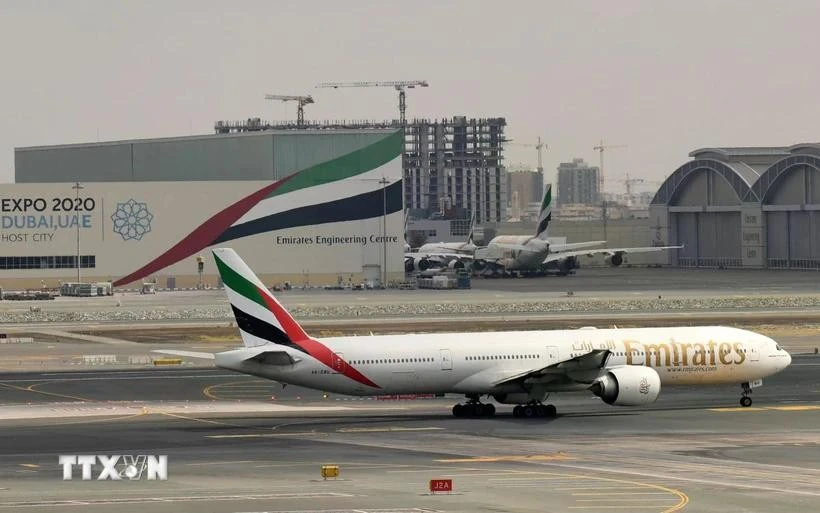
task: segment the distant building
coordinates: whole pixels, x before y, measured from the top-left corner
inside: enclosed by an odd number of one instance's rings
[[[477,224],[505,221],[507,216],[507,178],[503,160],[504,118],[468,118],[463,115],[447,119],[437,120],[420,119],[408,121],[405,131],[404,172],[405,206],[411,215],[425,217],[470,218],[475,211]]]
[[[558,178],[557,207],[570,204],[577,205],[596,205],[600,203],[599,180],[599,168],[595,166],[589,166],[582,158],[576,158],[571,162],[558,165]]]
[[[509,196],[510,216],[514,218],[521,218],[527,212],[529,204],[533,203],[540,204],[543,198],[544,188],[543,173],[532,170],[516,170],[507,172],[509,187]]]

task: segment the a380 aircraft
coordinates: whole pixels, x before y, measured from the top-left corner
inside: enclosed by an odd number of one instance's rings
[[[593,248],[607,241],[588,241],[557,244],[550,241],[548,233],[552,210],[551,184],[547,184],[539,213],[538,225],[533,236],[505,235],[494,237],[486,246],[478,247],[473,242],[474,216],[471,222],[470,232],[466,242],[430,243],[424,245],[414,252],[405,250],[405,272],[424,271],[433,268],[449,268],[453,269],[469,267],[478,272],[487,271],[493,274],[540,274],[552,271],[565,276],[578,267],[578,259],[582,256],[592,257],[601,253],[609,266],[616,267],[624,263],[624,255],[680,249],[684,246],[656,246],[621,248]]]
[[[750,390],[762,384],[762,379],[788,367],[792,357],[773,340],[757,333],[729,327],[685,327],[625,329],[603,329],[391,335],[316,339],[307,334],[232,248],[221,248],[213,251],[245,347],[214,354],[171,350],[154,351],[166,354],[213,359],[217,367],[322,391],[358,396],[423,393],[463,393],[469,401],[453,406],[454,416],[493,416],[496,408],[490,403],[480,403],[480,398],[489,396],[499,403],[515,405],[513,415],[519,417],[555,417],[556,407],[542,403],[553,392],[589,391],[610,405],[639,406],[654,403],[663,386],[686,385],[742,384],[741,406],[751,406]]]

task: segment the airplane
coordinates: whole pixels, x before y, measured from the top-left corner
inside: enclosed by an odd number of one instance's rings
[[[556,406],[543,402],[555,392],[587,391],[603,400],[606,404],[620,406],[643,406],[655,402],[663,386],[690,385],[742,384],[741,406],[752,405],[750,394],[764,379],[790,366],[791,356],[772,339],[750,331],[722,326],[621,329],[596,329],[384,335],[320,338],[309,336],[232,248],[219,248],[212,251],[245,347],[213,354],[178,350],[157,350],[153,352],[214,360],[215,367],[326,392],[358,396],[375,396],[391,394],[464,394],[468,401],[451,408],[455,417],[491,417],[497,412],[493,404],[479,402],[482,397],[492,397],[497,403],[513,405],[514,417],[556,417]]]
[[[415,251],[405,250],[405,272],[422,271],[434,268],[462,269],[473,261],[473,255],[477,247],[473,241],[473,236],[475,221],[475,213],[471,218],[470,227],[466,242],[439,242],[425,243]]]
[[[660,246],[625,248],[591,248],[607,241],[590,241],[557,245],[551,244],[548,238],[548,229],[551,218],[551,184],[547,184],[536,231],[534,236],[498,236],[492,239],[486,247],[475,249],[473,267],[477,270],[488,268],[494,273],[500,272],[506,274],[513,272],[524,274],[543,273],[553,269],[560,275],[567,275],[578,267],[578,257],[584,255],[591,257],[597,254],[604,254],[607,264],[614,267],[620,266],[623,262],[625,254],[653,252],[684,248],[684,246]]]

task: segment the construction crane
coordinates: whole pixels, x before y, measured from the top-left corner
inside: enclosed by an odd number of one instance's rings
[[[601,140],[599,145],[594,146],[593,149],[599,152],[599,193],[603,198],[604,190],[604,149],[621,148],[625,148],[627,145],[605,145],[603,140]]]
[[[304,124],[304,105],[314,103],[313,99],[310,95],[306,96],[278,95],[266,94],[264,99],[273,100],[280,100],[285,102],[290,101],[294,101],[298,102],[297,121],[297,126],[302,127]]]
[[[645,179],[635,178],[630,179],[629,175],[630,174],[626,173],[626,177],[624,181],[626,192],[627,197],[631,199],[632,193],[632,186],[637,184],[644,183]]]
[[[542,150],[547,147],[546,143],[542,143],[540,136],[537,139],[537,144],[523,143],[519,143],[515,142],[511,139],[505,140],[504,143],[510,144],[527,147],[533,147],[537,149],[538,160],[538,164],[537,171],[543,174],[542,155]]]
[[[327,82],[318,84],[316,88],[364,87],[392,87],[399,92],[399,102],[400,122],[403,126],[405,122],[406,101],[405,94],[405,88],[425,87],[429,86],[428,82],[423,80],[413,80],[409,81],[373,81],[369,82],[365,81],[355,82]]]

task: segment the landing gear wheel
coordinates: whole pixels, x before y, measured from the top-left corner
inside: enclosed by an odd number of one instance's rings
[[[748,407],[752,405],[752,400],[749,396],[752,392],[752,388],[748,382],[742,384],[742,397],[740,403],[742,407]]]
[[[453,416],[458,417],[471,417],[475,418],[480,417],[491,417],[495,415],[496,410],[493,404],[485,404],[475,401],[471,401],[466,404],[456,404],[452,409]]]
[[[518,405],[513,408],[513,416],[517,418],[555,418],[557,415],[557,410],[553,404],[546,405],[538,403],[529,403],[531,404]]]

